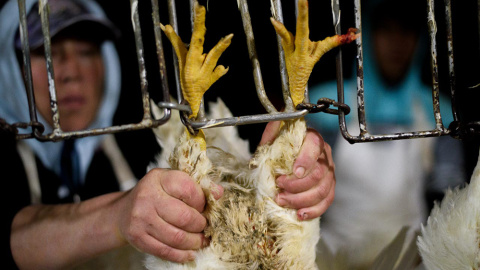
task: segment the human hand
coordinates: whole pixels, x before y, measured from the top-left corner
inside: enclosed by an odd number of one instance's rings
[[[333,161],[331,147],[323,139],[319,133],[312,129],[308,129],[305,139],[299,154],[294,164],[293,170],[294,174],[279,176],[276,180],[276,184],[281,189],[275,200],[278,205],[289,208],[297,209],[297,215],[299,220],[308,220],[318,217],[323,214],[332,203],[334,198],[335,178],[335,166]],[[263,135],[260,144],[264,144],[272,141],[276,138],[279,128],[280,122],[270,122],[266,127]]]
[[[196,183],[185,173],[179,171],[162,169],[153,169],[145,175],[133,189],[126,194],[126,204],[122,214],[123,218],[120,223],[120,233],[123,238],[139,250],[169,261],[182,262],[193,260],[195,255],[194,250],[207,246],[209,242],[202,233],[207,223],[205,218],[202,214],[205,204],[205,197],[200,186]],[[219,185],[218,192],[213,196],[217,199],[223,195],[223,188]]]

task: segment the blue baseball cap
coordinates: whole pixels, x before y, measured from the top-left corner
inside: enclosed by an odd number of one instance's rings
[[[121,35],[119,31],[110,20],[93,13],[76,1],[66,0],[48,0],[49,12],[49,23],[51,39],[57,36],[61,33],[73,37],[77,36],[94,40],[103,41],[108,39],[115,40]],[[41,17],[38,11],[38,2],[32,8],[27,16],[27,24],[30,48],[35,49],[44,45],[44,38],[42,30]],[[20,50],[22,46],[18,30],[15,39],[15,47]],[[68,29],[70,31],[64,31]]]

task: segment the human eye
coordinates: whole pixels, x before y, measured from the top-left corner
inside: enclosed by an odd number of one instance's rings
[[[85,57],[95,57],[99,55],[100,53],[98,46],[88,43],[83,43],[85,44],[80,44],[77,48],[77,52],[80,56]]]
[[[98,54],[96,50],[92,49],[88,48],[90,49],[83,49],[79,51],[80,55],[87,57],[92,57]]]

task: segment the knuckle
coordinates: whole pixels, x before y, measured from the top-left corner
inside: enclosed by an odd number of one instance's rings
[[[163,170],[159,168],[154,168],[147,173],[148,174],[155,178],[161,177],[162,174],[164,174],[164,170]]]
[[[321,149],[324,148],[324,147],[326,143],[323,139],[320,133],[318,133],[315,129],[309,128],[308,127],[308,132],[311,142],[316,146]]]
[[[181,228],[183,228],[188,225],[191,224],[194,219],[192,211],[181,211],[179,214],[178,219],[178,223],[177,225]]]
[[[186,232],[182,230],[178,230],[173,234],[172,239],[172,240],[175,246],[180,246],[184,243],[185,243],[187,236]]]
[[[329,189],[324,185],[319,185],[316,189],[316,197],[319,198],[325,199],[328,198],[329,193]]]
[[[327,208],[333,203],[334,199],[334,195],[332,193],[332,196],[328,196],[324,199],[326,207]]]
[[[140,243],[142,240],[141,233],[132,226],[131,226],[125,231],[124,236],[128,243]]]
[[[311,181],[316,183],[323,179],[325,175],[325,167],[321,165],[317,165],[314,170],[311,171],[310,176],[311,177]]]
[[[167,246],[163,246],[158,249],[158,257],[169,260],[174,261],[178,261],[178,259],[175,255],[172,248],[171,248]]]
[[[332,154],[332,149],[330,145],[326,142],[324,142],[324,149],[328,156],[331,156]]]
[[[193,182],[189,181],[185,181],[187,182],[183,183],[182,188],[181,198],[179,199],[185,199],[194,197],[196,194],[196,189]]]

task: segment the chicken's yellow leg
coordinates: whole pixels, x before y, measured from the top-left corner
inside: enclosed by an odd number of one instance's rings
[[[212,50],[207,54],[203,53],[204,36],[206,32],[205,21],[205,15],[206,11],[204,7],[195,2],[195,10],[194,27],[189,48],[188,50],[183,42],[170,25],[165,26],[161,25],[161,28],[169,39],[173,46],[179,61],[180,77],[182,93],[185,99],[191,107],[192,112],[188,117],[192,119],[197,117],[203,95],[214,82],[227,73],[228,69],[221,65],[217,66],[217,62],[221,55],[226,49],[230,45],[233,34],[228,35],[220,40]],[[198,134],[192,137],[200,142],[202,149],[206,149],[203,131],[200,130]]]
[[[272,18],[270,19],[276,31],[280,35],[282,42],[282,46],[284,50],[290,91],[294,107],[303,102],[304,98],[305,90],[308,80],[314,66],[323,55],[330,50],[342,44],[349,43],[357,38],[359,34],[356,34],[357,29],[350,28],[347,34],[328,37],[321,41],[313,42],[309,39],[308,10],[308,0],[298,0],[298,13],[296,29],[296,36],[287,30],[283,24]]]
[[[212,84],[229,71],[222,65],[216,66],[218,60],[221,55],[226,49],[230,45],[233,34],[228,35],[220,40],[214,48],[207,54],[203,53],[204,36],[206,32],[205,21],[205,15],[206,11],[204,7],[195,2],[195,11],[194,26],[189,49],[187,50],[185,45],[170,25],[160,26],[171,42],[179,60],[179,64],[182,92],[185,99],[191,107],[193,113],[188,117],[193,118],[197,116],[202,98],[204,94]]]

